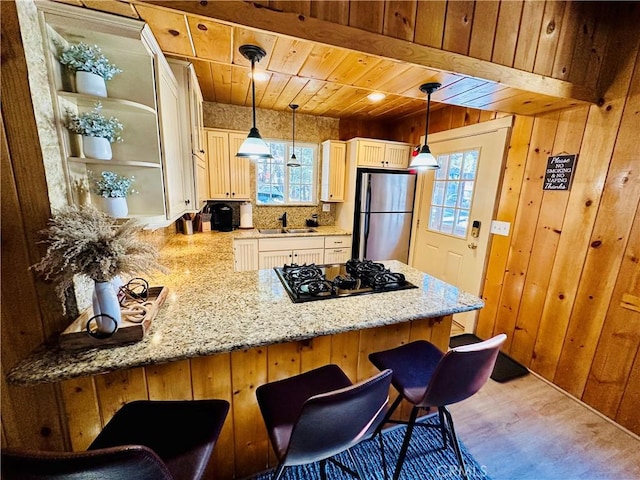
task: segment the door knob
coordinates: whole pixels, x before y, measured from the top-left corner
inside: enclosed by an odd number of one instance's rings
[[[472,249],[477,249],[477,244],[472,242],[468,244],[468,248],[474,250]]]

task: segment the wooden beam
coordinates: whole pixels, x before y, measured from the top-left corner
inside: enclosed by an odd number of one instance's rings
[[[488,80],[523,90],[561,98],[568,98],[585,102],[596,103],[598,96],[594,89],[488,62],[395,38],[342,25],[336,24],[294,13],[275,11],[256,3],[231,0],[222,2],[205,1],[199,2],[155,0],[133,1],[137,4],[151,4],[173,11],[178,11],[233,24],[280,34],[342,48],[350,49],[385,58],[394,59],[416,65]]]

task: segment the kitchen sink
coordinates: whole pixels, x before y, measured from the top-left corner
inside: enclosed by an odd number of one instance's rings
[[[275,228],[271,229],[259,229],[259,233],[264,234],[278,234],[287,233],[287,231],[281,228]]]
[[[274,228],[270,229],[258,229],[259,233],[264,234],[280,234],[287,233],[291,234],[310,233],[316,232],[316,230],[312,228],[285,228],[287,229],[279,228]]]
[[[312,228],[289,228],[285,229],[287,233],[293,233],[291,234],[300,233],[311,233],[316,232],[316,230]]]

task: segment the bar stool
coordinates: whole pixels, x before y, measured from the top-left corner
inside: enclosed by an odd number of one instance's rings
[[[123,406],[108,423],[85,452],[45,452],[10,449],[2,450],[2,480],[59,480],[73,478],[112,480],[200,480],[205,472],[212,452],[229,410],[229,402],[221,400],[172,401],[132,401]]]
[[[259,386],[255,393],[274,450],[279,463],[273,476],[274,480],[280,479],[286,467],[319,462],[321,479],[326,480],[326,463],[331,462],[355,478],[366,480],[349,449],[374,433],[385,416],[392,371],[386,370],[375,376],[354,385],[337,365],[327,365],[293,377]],[[356,467],[356,472],[337,461],[333,456],[346,451]],[[383,468],[386,476],[386,467],[382,450]],[[383,448],[382,437],[378,431],[381,449]]]
[[[370,354],[369,359],[380,370],[392,369],[392,384],[399,394],[381,423],[379,429],[386,423],[402,423],[408,425],[395,469],[393,479],[398,480],[405,459],[414,426],[434,426],[416,422],[418,410],[437,406],[439,417],[439,427],[442,433],[444,449],[447,445],[447,435],[449,435],[457,458],[460,465],[462,477],[467,480],[466,470],[450,413],[446,406],[461,401],[475,394],[485,384],[492,372],[501,346],[507,337],[504,333],[482,342],[458,347],[444,353],[428,341],[417,341],[392,349]],[[389,419],[404,397],[413,406],[408,423]]]

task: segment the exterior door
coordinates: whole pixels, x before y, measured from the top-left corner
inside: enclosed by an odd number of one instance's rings
[[[429,144],[441,168],[435,171],[420,174],[417,196],[417,215],[411,251],[411,264],[416,268],[468,292],[480,296],[490,237],[489,231],[494,212],[497,193],[512,116],[502,119],[434,134],[429,137]],[[474,332],[477,312],[468,312],[454,315],[454,320],[465,328],[465,332]]]

